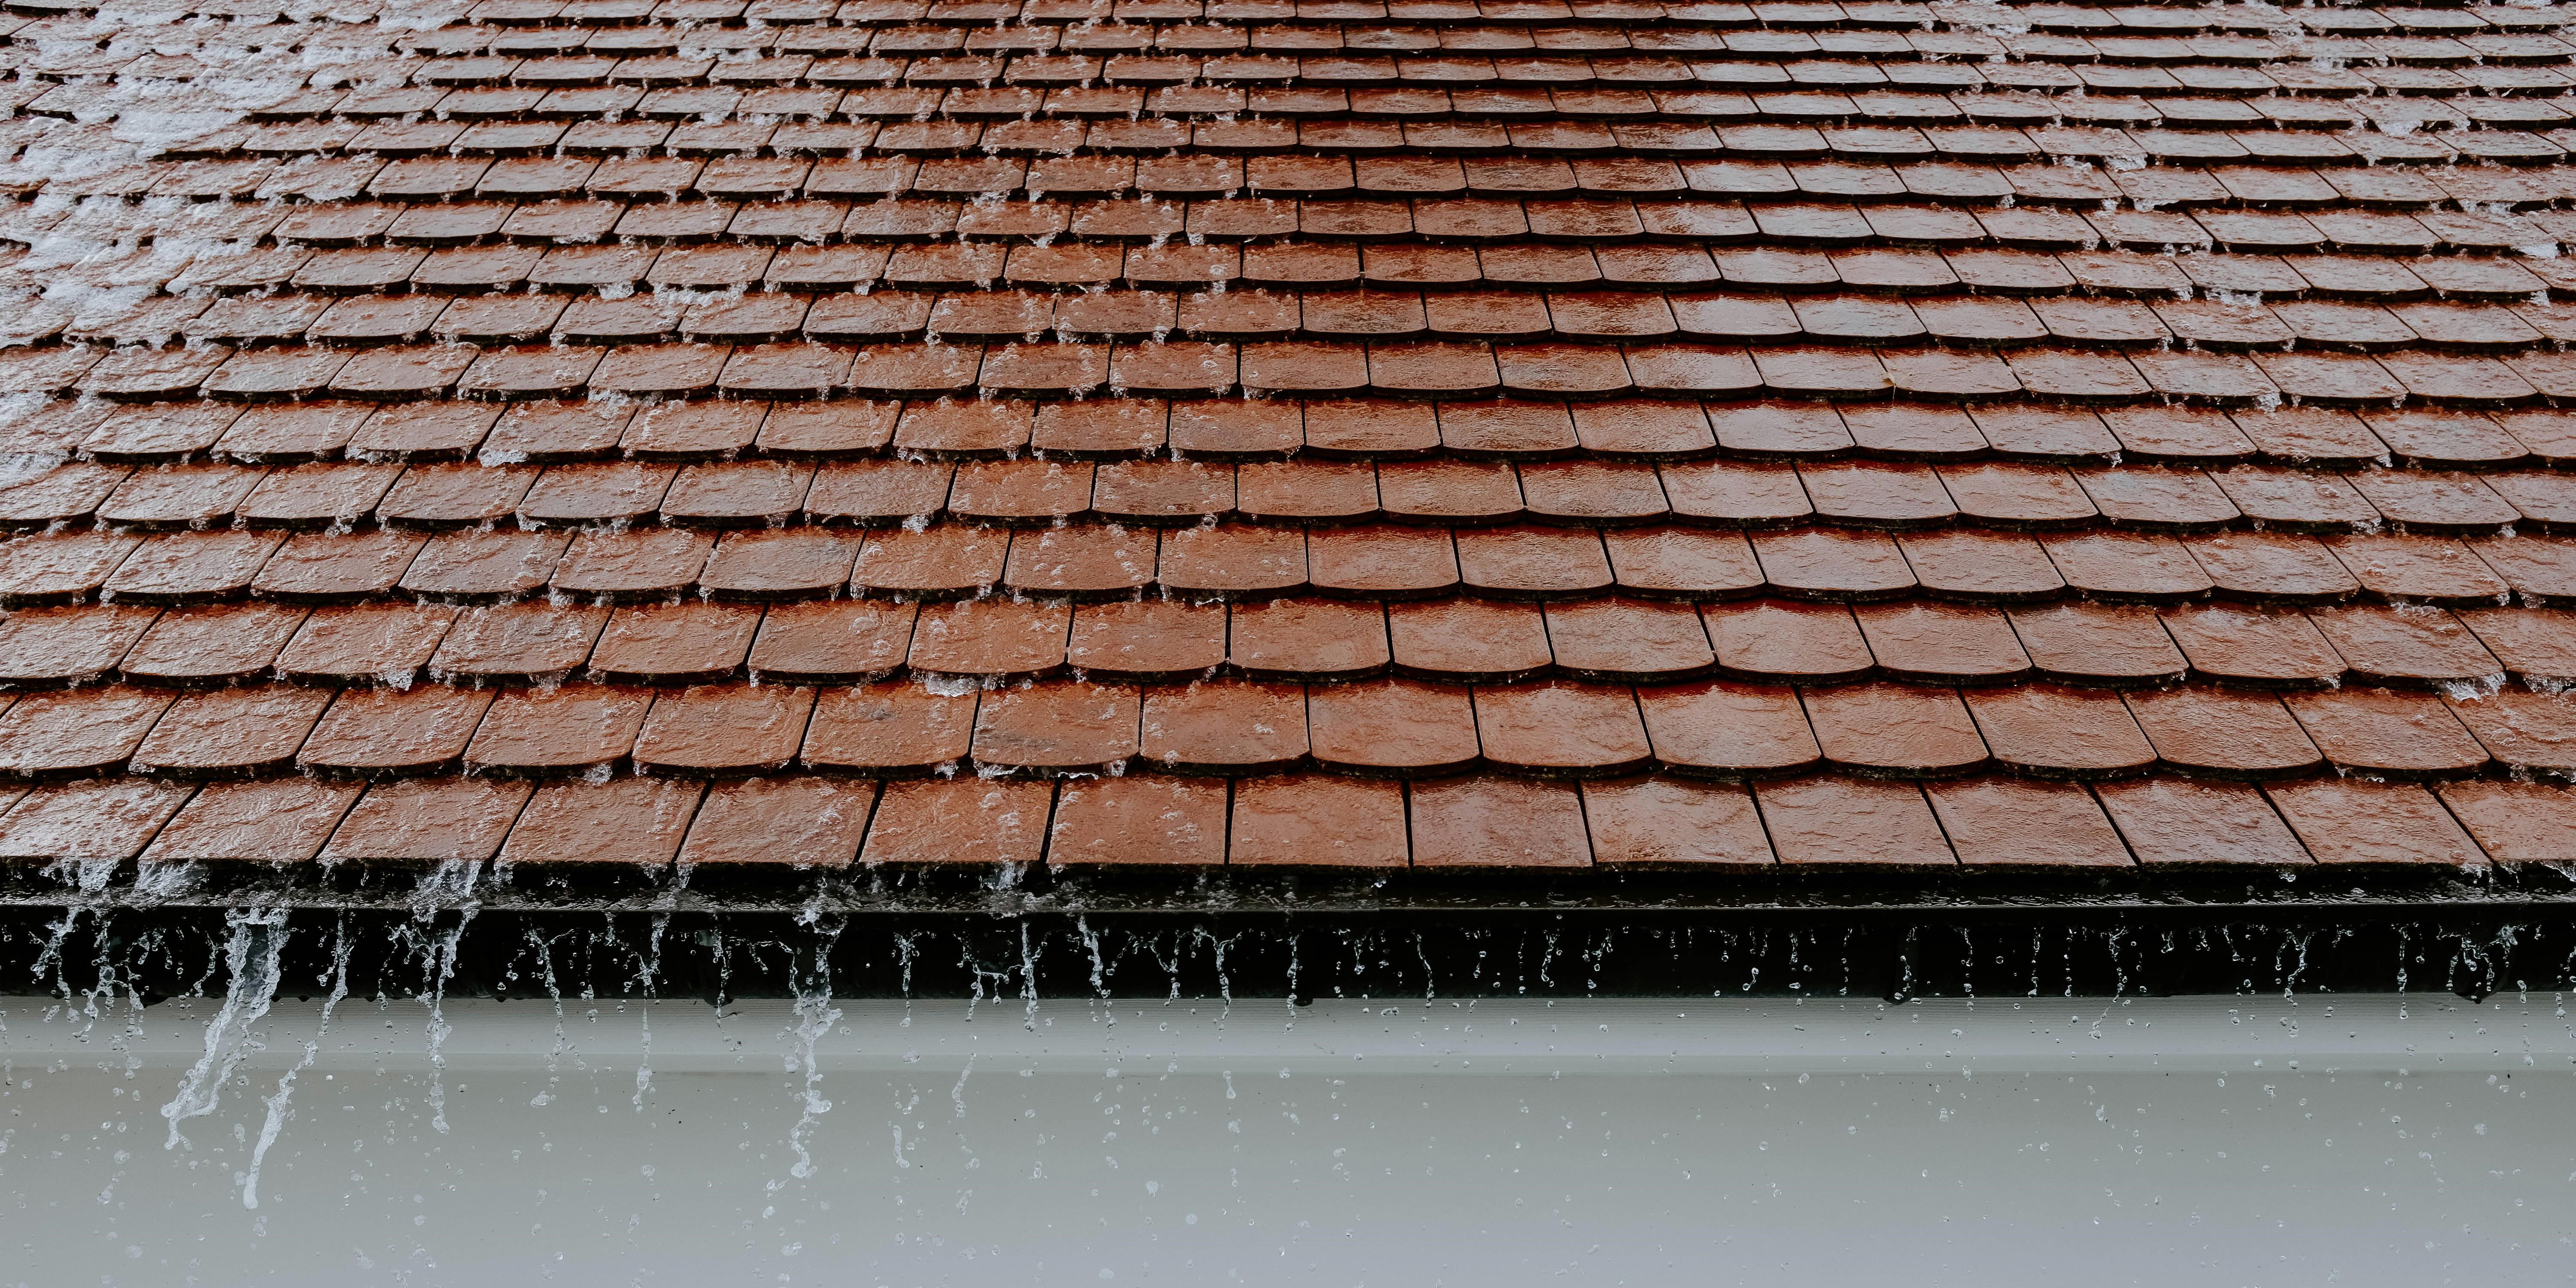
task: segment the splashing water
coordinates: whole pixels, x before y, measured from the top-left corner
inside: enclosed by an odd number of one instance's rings
[[[837,920],[818,923],[810,962],[792,967],[795,1025],[790,1033],[793,1045],[786,1069],[803,1074],[799,1117],[787,1140],[797,1160],[790,1166],[790,1176],[798,1180],[810,1179],[815,1173],[808,1142],[819,1117],[830,1110],[833,1103],[820,1095],[819,1042],[842,1017],[843,1011],[832,1005],[830,955],[842,928]],[[772,1180],[768,1188],[773,1195],[785,1183]]]
[[[213,1113],[222,1087],[243,1057],[261,1048],[248,1031],[267,1015],[277,991],[279,959],[287,937],[286,910],[279,908],[229,911],[226,917],[232,929],[225,954],[230,983],[224,1001],[208,1025],[203,1055],[184,1077],[176,1094],[160,1111],[170,1125],[165,1150],[189,1145],[179,1128],[183,1120]]]
[[[331,987],[324,1001],[314,1035],[304,1043],[304,1052],[298,1063],[281,1076],[274,1092],[264,1100],[266,1115],[246,1170],[239,1174],[244,1208],[254,1210],[259,1207],[258,1186],[263,1161],[279,1135],[287,1115],[288,1104],[298,1075],[314,1064],[337,1005],[347,997],[351,943],[345,913],[335,922],[331,970],[328,977]]]
[[[451,1031],[443,1013],[444,989],[455,972],[460,943],[480,906],[473,892],[484,868],[480,861],[447,860],[424,876],[409,901],[415,918],[434,929],[440,910],[452,907],[460,913],[454,925],[442,931],[434,931],[431,942],[431,965],[420,1000],[428,1007],[427,1039],[432,1075],[429,1097],[432,1129],[445,1136],[450,1130],[445,1114],[446,1101],[444,1044]]]

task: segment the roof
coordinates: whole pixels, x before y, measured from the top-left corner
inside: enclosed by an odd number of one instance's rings
[[[0,128],[0,330],[0,524],[0,856],[18,859],[915,864],[2139,871],[2576,860],[2576,612],[2576,458],[2575,281],[2575,40],[2558,9],[1358,0],[487,0],[483,3],[11,0]]]

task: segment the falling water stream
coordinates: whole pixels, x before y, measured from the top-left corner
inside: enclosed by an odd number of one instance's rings
[[[817,893],[752,916],[662,894],[618,912],[534,908],[492,871],[453,864],[362,908],[153,903],[59,873],[66,898],[0,925],[0,963],[23,981],[0,999],[0,1215],[12,1237],[0,1285],[759,1284],[1782,1284],[1900,1278],[1919,1285],[2552,1283],[2567,1277],[2576,1036],[2563,996],[2572,939],[2555,921],[2399,919],[2376,925],[1648,924],[1652,918],[1269,926],[1225,918],[1137,923],[1102,914],[885,921]]]

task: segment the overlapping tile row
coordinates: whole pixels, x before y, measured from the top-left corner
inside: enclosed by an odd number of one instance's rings
[[[1,791],[0,857],[179,864],[236,861],[298,864],[484,862],[639,871],[658,880],[678,868],[883,866],[974,871],[1044,862],[1061,869],[1538,871],[1676,869],[1706,873],[1906,874],[1948,870],[2066,876],[2109,872],[2279,874],[2495,863],[2565,863],[2570,798],[2564,790],[2511,781],[2467,780],[2435,786],[2331,778],[2261,785],[2150,777],[2088,786],[1992,776],[1921,783],[1823,776],[1734,785],[1655,775],[1574,783],[1480,777],[1401,782],[1323,776],[875,779],[787,775],[714,782],[629,776],[598,783],[448,776],[369,783],[307,777],[203,783],[124,778]]]
[[[2554,10],[1524,2],[494,0],[477,6],[106,10],[22,0],[0,22],[0,297],[0,857],[18,860],[1226,866],[2147,871],[2576,860],[2576,355],[2576,259],[2576,43]]]

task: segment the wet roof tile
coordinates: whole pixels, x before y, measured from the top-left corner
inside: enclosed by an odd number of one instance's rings
[[[18,779],[100,778],[0,803],[0,836],[32,858],[726,861],[1298,866],[2104,869],[2317,861],[2367,865],[2564,861],[2562,777],[2576,770],[2576,576],[2570,364],[2564,169],[2545,90],[2568,50],[2430,11],[2298,10],[2314,42],[2377,42],[2325,73],[2186,10],[2021,10],[2026,35],[1842,9],[1444,9],[1436,32],[1328,6],[1071,24],[1061,6],[881,7],[552,11],[390,32],[361,14],[330,28],[372,66],[150,154],[117,142],[96,174],[25,175],[0,277],[101,302],[31,310],[0,354],[0,758]],[[52,61],[25,69],[28,123],[140,112]],[[164,25],[119,82],[178,90],[212,28]],[[591,821],[641,809],[648,824],[601,841]],[[1153,776],[1043,783],[1139,761]],[[505,778],[599,773],[536,793]]]

